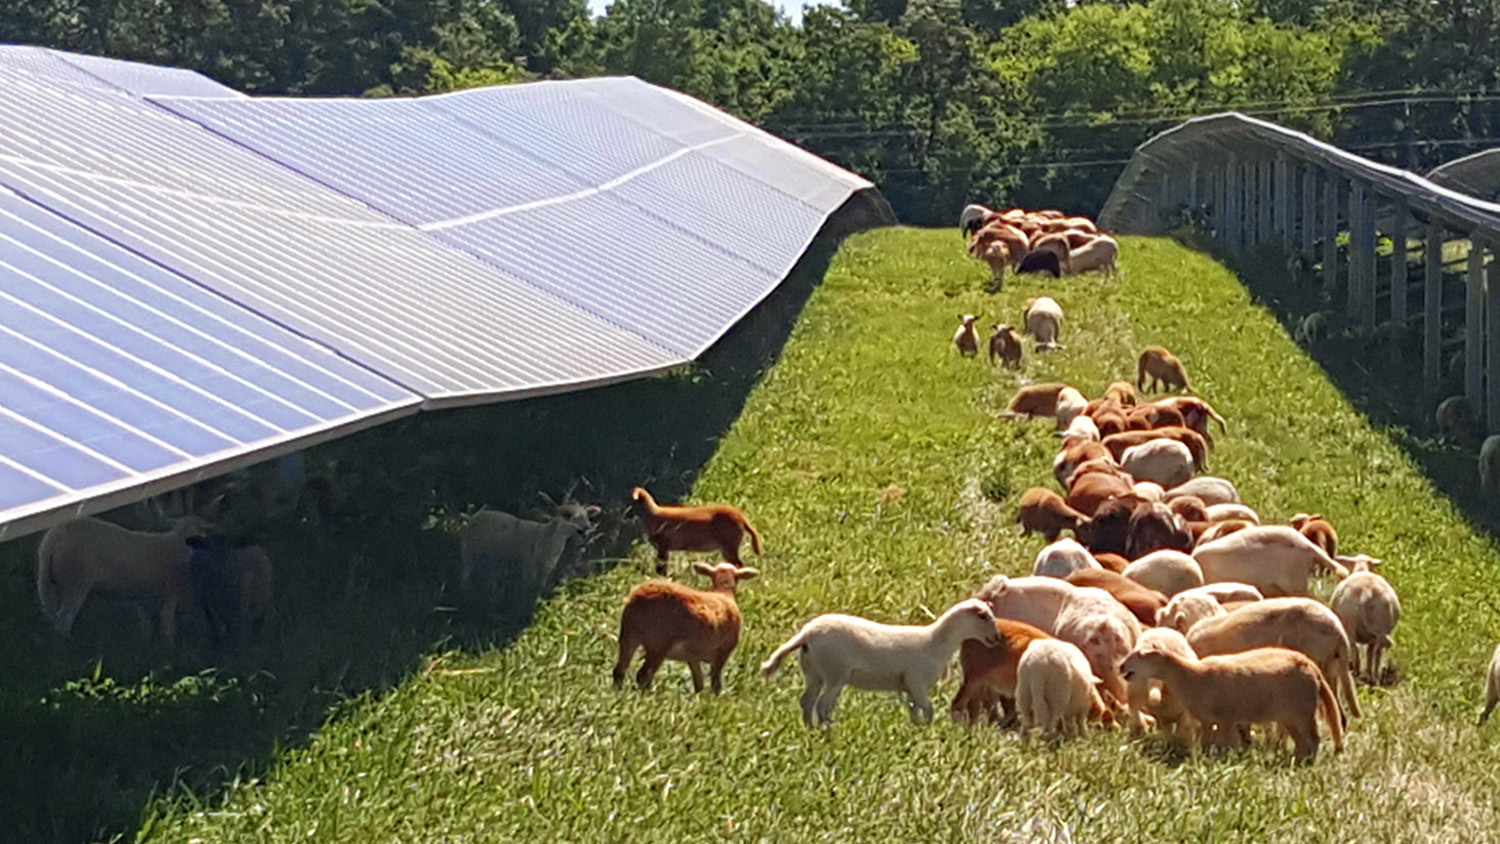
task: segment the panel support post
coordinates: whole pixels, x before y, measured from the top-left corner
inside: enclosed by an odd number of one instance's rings
[[[1431,413],[1441,382],[1441,329],[1442,257],[1444,229],[1440,222],[1434,219],[1428,225],[1425,236],[1425,265],[1423,333],[1423,393],[1426,399],[1426,411]]]
[[[1317,211],[1318,169],[1311,162],[1305,162],[1300,166],[1302,182],[1301,234],[1303,255],[1309,266],[1316,258],[1315,246],[1317,235]]]
[[[1486,365],[1485,389],[1486,395],[1485,410],[1486,428],[1489,433],[1500,431],[1500,278],[1494,278],[1487,268],[1485,273],[1486,303],[1485,311]],[[1496,245],[1489,242],[1486,247],[1493,252]]]
[[[1479,239],[1479,231],[1470,233],[1470,249],[1467,260],[1465,307],[1464,378],[1464,394],[1472,408],[1477,412],[1483,405],[1482,389],[1484,344],[1483,327],[1485,246]]]
[[[1407,236],[1409,218],[1405,197],[1398,194],[1393,203],[1393,220],[1390,235],[1394,247],[1391,255],[1390,294],[1391,355],[1393,361],[1398,362],[1402,359],[1402,349],[1409,326],[1408,307],[1408,252]]]
[[[1322,186],[1323,260],[1322,284],[1325,294],[1331,295],[1336,288],[1338,277],[1338,263],[1337,240],[1339,225],[1338,202],[1341,178],[1333,172],[1325,172]]]

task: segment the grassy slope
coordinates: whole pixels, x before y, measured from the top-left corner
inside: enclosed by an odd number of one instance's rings
[[[1413,840],[1460,835],[1479,842],[1500,834],[1500,759],[1493,736],[1470,727],[1484,663],[1500,628],[1487,596],[1498,559],[1383,436],[1369,427],[1223,268],[1166,240],[1126,239],[1123,280],[1022,281],[991,297],[951,231],[886,230],[850,239],[810,303],[781,360],[755,392],[696,488],[695,499],[740,501],[766,537],[763,577],[741,590],[747,631],[720,698],[687,695],[686,671],[671,663],[651,693],[616,693],[607,686],[620,600],[645,568],[627,565],[554,598],[515,646],[503,652],[439,657],[396,692],[354,707],[310,746],[284,757],[267,783],[243,783],[222,807],[162,803],[145,836],[162,840],[642,840],[919,840],[1256,841]],[[1210,463],[1270,519],[1316,508],[1339,525],[1346,548],[1383,557],[1406,606],[1393,655],[1403,679],[1394,690],[1365,691],[1368,717],[1357,722],[1346,752],[1303,769],[1264,751],[1233,758],[1170,760],[1155,743],[1102,732],[1055,749],[985,729],[911,725],[892,696],[849,691],[840,702],[833,731],[809,733],[798,718],[799,675],[793,664],[768,681],[757,676],[756,663],[809,615],[833,610],[919,624],[996,573],[1026,571],[1041,540],[1020,538],[1012,524],[1015,496],[1029,485],[1048,482],[1053,441],[1043,425],[1012,425],[995,419],[1018,377],[953,355],[947,341],[960,311],[1016,320],[1024,297],[1046,290],[1065,306],[1064,351],[1025,361],[1024,380],[1068,380],[1093,393],[1128,371],[1140,346],[1158,341],[1180,352],[1199,390],[1232,421]],[[956,681],[949,678],[934,696],[945,707]],[[980,490],[1008,492],[997,505]]]

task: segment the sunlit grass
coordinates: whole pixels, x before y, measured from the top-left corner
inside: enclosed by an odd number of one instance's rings
[[[1012,280],[998,296],[984,294],[985,271],[965,258],[956,232],[895,229],[849,240],[808,305],[778,365],[765,376],[697,484],[693,499],[739,503],[767,539],[762,578],[741,588],[746,635],[726,674],[725,696],[693,695],[683,667],[670,662],[648,694],[609,688],[621,598],[649,570],[645,554],[605,575],[569,584],[509,649],[474,656],[438,654],[396,691],[355,702],[306,747],[283,753],[265,781],[240,782],[220,806],[165,799],[149,810],[143,837],[153,840],[494,841],[1334,841],[1491,840],[1499,836],[1500,736],[1472,728],[1484,663],[1500,629],[1490,602],[1500,557],[1427,484],[1401,450],[1367,424],[1224,268],[1169,241],[1126,238],[1122,279]],[[795,703],[801,682],[793,661],[769,681],[758,676],[757,662],[813,613],[844,610],[888,621],[921,623],[995,574],[1025,572],[1041,543],[1013,526],[1014,500],[1028,485],[1049,484],[1054,440],[1045,424],[1016,425],[995,416],[1019,382],[1064,379],[1092,394],[1133,370],[1135,354],[1147,342],[1168,345],[1183,357],[1195,385],[1231,422],[1210,462],[1268,519],[1314,509],[1336,522],[1344,548],[1385,558],[1406,609],[1391,653],[1402,680],[1395,689],[1362,690],[1368,716],[1355,722],[1346,752],[1305,768],[1264,750],[1234,757],[1174,759],[1155,743],[1104,731],[1056,748],[987,729],[911,725],[895,697],[848,691],[828,732],[805,731]],[[1020,375],[957,356],[948,343],[960,312],[1015,323],[1025,298],[1044,291],[1066,308],[1062,351],[1027,358]],[[957,682],[950,676],[934,697],[944,707]]]

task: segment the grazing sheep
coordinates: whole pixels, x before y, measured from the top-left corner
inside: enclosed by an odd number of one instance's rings
[[[630,663],[638,649],[644,649],[644,660],[636,678],[638,688],[649,688],[657,671],[666,659],[688,663],[695,692],[703,691],[704,682],[701,664],[708,663],[712,692],[721,693],[723,669],[740,638],[741,616],[735,596],[738,582],[758,577],[759,571],[727,562],[712,566],[700,561],[693,564],[693,569],[711,579],[711,589],[696,589],[668,580],[652,580],[637,586],[628,597],[620,621],[618,658],[612,674],[613,686],[620,689]]]
[[[247,542],[211,542],[198,535],[185,540],[190,549],[189,572],[195,601],[204,618],[211,643],[215,646],[240,644],[246,636],[259,634],[268,616],[272,597],[273,570],[269,559],[263,549]]]
[[[1057,429],[1067,429],[1076,417],[1082,414],[1087,405],[1087,400],[1080,391],[1072,387],[1066,387],[1058,393],[1056,411]]]
[[[1021,338],[1011,325],[992,325],[992,333],[988,342],[988,354],[991,365],[995,365],[997,360],[1003,361],[1007,368],[1018,369],[1021,364],[1023,350]]]
[[[1027,252],[1021,259],[1016,270],[1017,274],[1042,273],[1048,274],[1055,278],[1059,278],[1062,274],[1062,261],[1055,252],[1048,250]]]
[[[1008,418],[1055,417],[1057,413],[1058,396],[1063,390],[1070,389],[1066,383],[1042,383],[1020,388],[1013,397],[1006,412],[1001,415]]]
[[[1157,615],[1169,604],[1166,596],[1102,566],[1081,568],[1068,575],[1065,579],[1076,586],[1102,589],[1110,594],[1145,626],[1156,624]]]
[[[1130,518],[1128,529],[1127,556],[1138,559],[1160,549],[1173,549],[1185,552],[1191,551],[1194,543],[1192,535],[1181,518],[1164,505],[1157,503],[1150,503],[1137,508]]]
[[[1496,490],[1496,485],[1500,480],[1500,434],[1488,436],[1483,442],[1480,449],[1478,460],[1478,472],[1480,477],[1482,494],[1487,498],[1493,497]]]
[[[665,574],[669,551],[719,551],[728,562],[740,564],[740,546],[745,535],[749,534],[754,552],[759,556],[762,552],[761,537],[740,510],[726,505],[682,506],[659,506],[645,488],[635,487],[632,491],[631,500],[646,529],[648,539],[657,551],[657,573]]]
[[[1157,399],[1150,403],[1157,408],[1174,410],[1183,417],[1183,424],[1203,436],[1209,446],[1213,445],[1208,423],[1210,419],[1217,423],[1222,434],[1226,429],[1226,422],[1204,399],[1194,396],[1175,395]]]
[[[1141,481],[1131,485],[1132,494],[1145,501],[1153,503],[1164,503],[1166,490],[1161,485],[1151,481]]]
[[[1097,442],[1101,440],[1100,431],[1094,420],[1087,415],[1078,415],[1073,418],[1066,429],[1057,434],[1066,440],[1070,438],[1075,439],[1084,439]]]
[[[1204,619],[1216,617],[1227,613],[1222,604],[1211,595],[1204,593],[1200,587],[1183,591],[1173,596],[1156,618],[1155,623],[1183,634],[1189,632],[1193,626]]]
[[[1119,380],[1111,383],[1104,392],[1104,399],[1116,401],[1124,407],[1132,407],[1136,405],[1138,400],[1136,387],[1127,381]]]
[[[1151,403],[1138,405],[1127,412],[1125,421],[1127,431],[1146,431],[1168,427],[1186,427],[1186,421],[1182,414],[1172,407]]]
[[[1180,390],[1192,391],[1182,362],[1165,347],[1152,345],[1145,348],[1138,359],[1138,379],[1135,386],[1144,390],[1147,377],[1151,379],[1153,392],[1157,391],[1174,392]]]
[[[966,237],[970,236],[982,226],[987,218],[996,213],[990,208],[977,204],[969,204],[962,209],[959,222],[961,234]]]
[[[1064,529],[1077,532],[1081,526],[1089,523],[1089,517],[1068,506],[1058,494],[1042,487],[1033,487],[1023,493],[1017,519],[1023,528],[1023,536],[1038,532],[1050,543],[1055,541]]]
[[[1169,491],[1167,495],[1168,504],[1174,498],[1185,495],[1192,495],[1198,497],[1210,508],[1219,504],[1243,504],[1235,485],[1226,479],[1209,476],[1198,476]]]
[[[1486,675],[1485,702],[1477,723],[1482,726],[1486,721],[1497,704],[1500,704],[1500,646],[1497,646],[1492,656]]]
[[[1463,395],[1455,395],[1444,399],[1438,406],[1435,412],[1435,420],[1440,437],[1468,446],[1479,439],[1482,429],[1473,407]]]
[[[553,518],[546,522],[534,522],[501,511],[481,510],[473,515],[460,533],[460,588],[471,590],[476,575],[484,581],[486,589],[493,594],[501,582],[506,583],[509,594],[521,596],[535,595],[547,587],[566,556],[586,543],[594,528],[592,521],[600,512],[600,507],[568,501],[556,507]]]
[[[1352,669],[1357,678],[1363,674],[1373,685],[1381,682],[1381,662],[1385,649],[1391,644],[1390,635],[1399,619],[1401,609],[1398,594],[1387,580],[1372,570],[1382,561],[1363,555],[1351,557],[1351,574],[1337,585],[1330,599],[1330,605],[1343,624],[1352,646]],[[1362,672],[1360,645],[1365,645],[1366,652]]]
[[[797,649],[806,684],[801,700],[804,722],[810,726],[829,722],[840,692],[847,685],[868,690],[905,692],[913,720],[931,720],[934,711],[928,693],[963,641],[973,639],[996,644],[995,616],[984,601],[969,598],[954,605],[929,626],[886,625],[851,615],[825,614],[811,620],[761,664],[766,677],[775,672],[787,654]]]
[[[1349,575],[1346,568],[1293,528],[1287,526],[1272,525],[1248,527],[1198,545],[1192,553],[1202,570],[1205,582],[1230,581],[1254,585],[1269,597],[1282,596],[1304,596],[1308,594],[1308,578],[1317,573],[1329,572],[1341,580]]]
[[[1263,600],[1265,596],[1254,586],[1250,584],[1226,581],[1222,582],[1208,583],[1189,591],[1199,592],[1211,597],[1226,606],[1232,603],[1240,604]]]
[[[195,515],[179,518],[166,533],[139,533],[95,518],[76,519],[48,530],[38,547],[37,591],[41,609],[60,635],[68,635],[89,594],[97,590],[115,592],[157,604],[161,638],[170,645],[174,640],[177,607],[191,598],[190,553],[187,538],[204,535],[209,525]],[[137,605],[145,635],[150,636],[150,622],[144,607]]]
[[[1156,439],[1126,449],[1119,462],[1122,468],[1136,479],[1154,481],[1169,490],[1182,484],[1193,476],[1194,468],[1193,456],[1189,448],[1176,440],[1166,439]]]
[[[992,279],[1003,288],[1005,270],[1014,263],[1014,253],[1007,239],[1010,232],[1008,227],[1001,226],[994,228],[988,228],[976,233],[969,245],[969,252],[971,257],[987,265],[990,269]]]
[[[1093,552],[1121,554],[1127,556],[1130,538],[1130,520],[1138,508],[1146,506],[1146,502],[1132,495],[1114,497],[1105,501],[1096,509],[1088,526],[1079,533],[1079,540]]]
[[[1189,736],[1193,731],[1193,720],[1158,679],[1149,678],[1141,674],[1133,673],[1126,678],[1132,732],[1139,732],[1145,725],[1143,716],[1151,716],[1160,732]],[[1176,630],[1163,627],[1154,627],[1144,631],[1137,642],[1136,651],[1159,650],[1174,653],[1186,660],[1196,660],[1197,656],[1183,635]]]
[[[1123,463],[1123,455],[1126,450],[1157,440],[1164,439],[1176,441],[1188,449],[1192,459],[1192,467],[1195,472],[1201,471],[1206,467],[1207,443],[1202,436],[1190,428],[1179,426],[1170,426],[1142,431],[1128,431],[1112,434],[1106,438],[1105,445],[1114,459]]]
[[[1128,567],[1130,561],[1120,554],[1110,553],[1102,553],[1094,554],[1095,559],[1103,569],[1119,574],[1123,574],[1124,570]]]
[[[1060,578],[1065,579],[1074,572],[1086,569],[1099,569],[1099,565],[1085,548],[1075,540],[1066,538],[1054,542],[1043,548],[1036,556],[1033,575]]]
[[[1206,509],[1206,520],[1212,523],[1216,523],[1234,519],[1241,520],[1253,525],[1261,524],[1260,518],[1255,511],[1241,504],[1222,504],[1210,504]]]
[[[1032,641],[1020,658],[1017,671],[1016,700],[1023,734],[1039,728],[1046,740],[1082,735],[1090,715],[1103,719],[1107,711],[1097,689],[1098,679],[1093,676],[1088,662],[1079,648],[1070,643],[1056,639],[1040,639]]]
[[[1333,557],[1337,556],[1338,537],[1335,528],[1320,514],[1299,513],[1293,516],[1290,521],[1290,526],[1296,529],[1304,536],[1323,549],[1328,556]]]
[[[970,357],[977,354],[979,341],[975,325],[977,316],[969,314],[959,314],[960,324],[953,337],[953,341],[960,354],[965,357]]]
[[[1143,556],[1130,564],[1123,575],[1169,597],[1204,584],[1204,578],[1200,567],[1193,557],[1179,550],[1162,549]]]
[[[1054,348],[1063,348],[1057,341],[1063,316],[1063,310],[1055,300],[1048,296],[1029,298],[1025,303],[1023,318],[1025,333],[1035,338],[1037,342],[1037,349],[1042,350]]]
[[[1210,522],[1207,512],[1207,508],[1201,500],[1195,496],[1179,496],[1168,503],[1168,508],[1187,522]]]
[[[1351,672],[1351,647],[1343,624],[1330,608],[1312,598],[1271,598],[1238,606],[1224,615],[1198,621],[1186,635],[1190,644],[1200,656],[1235,653],[1259,647],[1281,646],[1302,652],[1317,664],[1342,701],[1348,716],[1357,717],[1360,713]]]
[[[1079,274],[1097,269],[1102,270],[1105,277],[1112,277],[1115,273],[1119,247],[1117,241],[1106,235],[1101,235],[1088,243],[1073,250],[1069,253],[1065,264],[1070,274]]]
[[[998,641],[991,646],[975,639],[965,640],[960,647],[959,658],[963,680],[950,709],[952,720],[974,723],[982,716],[988,716],[990,721],[1008,725],[1016,719],[1015,701],[1018,665],[1021,657],[1034,640],[1052,638],[1048,633],[1033,625],[1008,619],[996,618],[995,625]],[[998,707],[1004,707],[1004,717],[1002,721]]]
[[[1092,460],[1108,460],[1113,462],[1108,452],[1099,441],[1076,435],[1065,436],[1063,447],[1054,458],[1052,470],[1054,479],[1061,485],[1066,485],[1081,465]],[[1075,417],[1075,420],[1087,417]]]
[[[1096,400],[1090,403],[1091,408],[1085,412],[1093,419],[1102,436],[1108,436],[1123,433],[1128,429],[1128,417],[1126,407],[1113,400]]]
[[[1256,525],[1248,521],[1237,519],[1226,519],[1221,521],[1207,523],[1206,527],[1200,532],[1195,547],[1207,544],[1236,532]]]
[[[1102,461],[1089,461],[1081,465],[1069,479],[1067,484],[1068,494],[1065,500],[1070,507],[1092,518],[1105,502],[1113,498],[1132,496],[1130,479],[1122,474],[1103,471],[1083,472],[1087,468],[1093,468]]]
[[[1236,654],[1189,659],[1165,649],[1155,648],[1133,652],[1121,666],[1128,679],[1159,680],[1175,702],[1201,725],[1200,735],[1234,746],[1241,743],[1250,724],[1275,723],[1293,738],[1295,756],[1308,758],[1316,755],[1320,742],[1316,719],[1320,713],[1329,727],[1336,750],[1342,750],[1342,724],[1334,695],[1315,663],[1300,653],[1277,647],[1267,647]]]

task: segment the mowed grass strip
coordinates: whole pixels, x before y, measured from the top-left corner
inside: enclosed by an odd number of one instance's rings
[[[893,229],[848,240],[798,324],[779,363],[767,374],[696,486],[694,499],[741,504],[767,540],[761,579],[741,587],[746,633],[726,675],[726,695],[692,695],[685,668],[669,662],[651,692],[616,692],[608,685],[621,599],[649,568],[644,552],[605,576],[568,584],[512,648],[480,655],[442,654],[394,693],[355,704],[307,747],[285,753],[266,782],[240,783],[221,806],[167,798],[148,809],[144,839],[380,841],[1348,841],[1493,840],[1500,835],[1500,726],[1473,728],[1485,663],[1500,630],[1492,599],[1499,557],[1427,484],[1402,452],[1355,411],[1223,267],[1168,240],[1124,238],[1122,278],[1012,279],[998,296],[984,294],[985,270],[965,257],[957,232]],[[1344,548],[1384,558],[1405,606],[1392,654],[1401,682],[1393,689],[1361,690],[1367,717],[1355,721],[1346,752],[1303,767],[1264,749],[1227,757],[1175,758],[1156,741],[1103,730],[1057,748],[986,728],[912,724],[895,696],[848,690],[828,732],[803,729],[797,703],[802,681],[793,658],[770,680],[759,677],[758,662],[813,614],[843,610],[890,622],[923,623],[997,573],[1026,574],[1042,540],[1022,538],[1013,523],[1016,497],[1029,485],[1048,484],[1055,442],[1048,425],[1006,423],[995,416],[1020,383],[1064,380],[1096,396],[1112,378],[1132,377],[1136,352],[1150,342],[1179,352],[1197,389],[1231,421],[1209,463],[1270,520],[1318,510],[1338,525]],[[1027,358],[1019,375],[957,356],[949,342],[960,312],[1017,324],[1025,297],[1045,292],[1066,310],[1061,351]],[[951,676],[934,693],[943,714],[957,684]],[[695,578],[676,558],[674,575]]]

